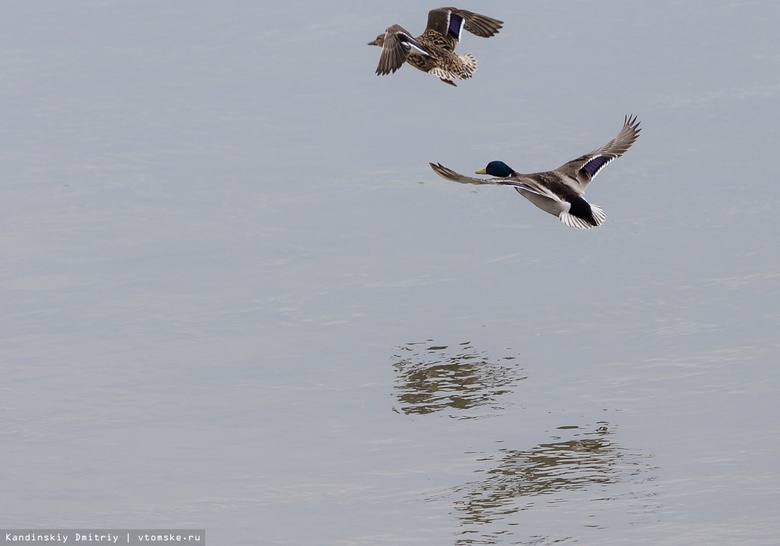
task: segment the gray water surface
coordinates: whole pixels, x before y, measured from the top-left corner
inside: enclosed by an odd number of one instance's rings
[[[428,8],[415,3],[236,2],[23,2],[6,4],[0,23],[0,100],[4,106],[0,213],[2,386],[0,390],[0,527],[206,528],[210,544],[772,544],[780,533],[778,394],[780,263],[775,176],[780,108],[780,5],[756,1],[632,3],[596,0],[467,6],[506,21],[499,35],[487,41],[467,34],[458,49],[480,59],[476,77],[453,88],[407,66],[387,78],[373,75],[380,49],[364,45],[393,22],[421,33]],[[606,224],[588,232],[568,228],[506,188],[453,185],[432,173],[428,161],[469,173],[497,158],[524,172],[550,169],[601,145],[617,134],[625,114],[637,114],[644,130],[635,146],[601,173],[586,194],[609,215]]]

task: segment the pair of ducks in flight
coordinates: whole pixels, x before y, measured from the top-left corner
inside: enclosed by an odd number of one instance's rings
[[[475,174],[489,175],[494,178],[479,178],[462,175],[438,163],[430,163],[431,168],[442,178],[460,183],[510,186],[540,209],[559,218],[567,226],[583,229],[588,229],[601,225],[607,217],[602,208],[585,200],[583,194],[588,185],[605,166],[625,153],[637,139],[641,130],[636,116],[626,116],[621,132],[606,144],[551,171],[525,174],[514,170],[502,161],[493,161]],[[466,10],[449,7],[429,11],[427,28],[419,37],[414,37],[400,25],[394,24],[368,44],[382,47],[376,72],[378,76],[393,73],[406,63],[435,76],[445,83],[455,86],[453,79],[463,80],[471,78],[478,64],[472,54],[456,55],[455,50],[464,29],[477,36],[486,38],[496,35],[503,25],[502,21]]]

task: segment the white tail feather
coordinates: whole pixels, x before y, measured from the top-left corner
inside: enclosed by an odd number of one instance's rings
[[[475,57],[469,53],[466,53],[458,57],[463,64],[463,69],[464,73],[462,76],[463,79],[468,79],[473,75],[477,68],[477,61]]]
[[[601,207],[590,203],[591,210],[593,217],[596,222],[595,226],[582,219],[572,215],[568,212],[561,212],[559,215],[559,219],[567,226],[580,229],[591,229],[602,224],[606,220],[606,215]]]

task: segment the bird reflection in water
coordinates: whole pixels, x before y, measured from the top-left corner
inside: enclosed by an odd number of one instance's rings
[[[394,366],[398,375],[396,383],[396,394],[400,407],[396,410],[408,415],[428,414],[447,410],[452,417],[460,419],[474,418],[479,416],[476,411],[466,412],[480,408],[494,411],[504,409],[499,399],[511,390],[520,380],[524,379],[513,355],[492,357],[475,349],[468,341],[451,346],[438,345],[429,340],[425,342],[409,343],[398,348],[398,354],[394,355]]]
[[[652,482],[655,469],[650,463],[651,456],[622,448],[609,438],[608,422],[599,422],[592,432],[583,432],[576,426],[559,427],[560,434],[552,442],[540,444],[530,449],[500,449],[496,454],[478,459],[490,468],[476,471],[483,475],[482,479],[455,488],[455,508],[461,522],[462,538],[457,544],[472,544],[481,535],[479,543],[492,544],[488,536],[503,527],[502,533],[513,533],[498,523],[514,514],[533,509],[539,504],[559,505],[574,497],[577,491],[594,490],[588,498],[605,502],[638,504],[634,512],[653,511],[648,498],[652,489],[646,482]]]

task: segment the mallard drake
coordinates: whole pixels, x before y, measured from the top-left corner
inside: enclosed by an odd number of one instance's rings
[[[477,60],[469,53],[459,56],[455,54],[455,49],[464,29],[478,36],[487,38],[496,34],[503,25],[502,21],[468,11],[450,7],[436,9],[429,11],[426,31],[416,38],[399,25],[395,24],[389,27],[373,41],[367,44],[382,47],[376,75],[386,75],[395,72],[406,62],[418,69],[436,76],[446,83],[455,86],[453,79],[463,80],[471,78],[477,66]]]
[[[557,217],[568,226],[583,229],[588,229],[601,225],[607,217],[601,207],[587,202],[582,196],[588,185],[605,166],[625,153],[637,139],[641,130],[636,116],[626,116],[621,130],[617,136],[602,147],[566,163],[553,171],[525,174],[515,171],[502,161],[492,161],[483,169],[476,171],[476,174],[487,174],[497,178],[482,179],[462,175],[440,164],[430,163],[431,168],[443,178],[460,183],[504,185],[512,187],[539,208]]]

